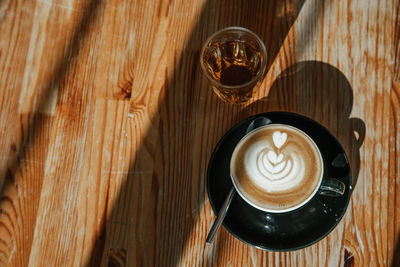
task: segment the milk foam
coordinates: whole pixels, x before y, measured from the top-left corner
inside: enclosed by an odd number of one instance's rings
[[[323,176],[323,163],[321,155],[316,145],[311,138],[301,131],[293,127],[279,124],[271,124],[255,130],[242,139],[233,152],[231,160],[231,177],[237,191],[247,202],[256,207],[269,212],[276,212],[289,211],[298,207],[309,200],[317,192]]]
[[[256,142],[249,146],[244,156],[245,168],[246,172],[251,180],[264,191],[269,192],[276,192],[286,190],[296,186],[300,183],[305,174],[304,159],[298,155],[294,151],[282,149],[280,152],[275,145],[264,140],[262,141]]]

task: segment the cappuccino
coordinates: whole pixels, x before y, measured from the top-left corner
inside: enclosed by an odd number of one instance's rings
[[[323,174],[323,164],[322,157],[317,146],[309,136],[300,130],[294,127],[282,124],[270,124],[256,129],[245,136],[238,144],[235,148],[231,158],[230,167],[232,179],[236,189],[241,196],[250,204],[257,208],[271,212],[283,212],[292,210],[304,205],[307,201],[311,199],[318,190],[322,180]]]

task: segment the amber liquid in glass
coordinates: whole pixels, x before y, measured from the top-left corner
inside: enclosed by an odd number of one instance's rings
[[[246,85],[248,83],[256,76],[260,68],[260,59],[261,55],[251,43],[244,41],[237,40],[223,43],[219,42],[214,43],[214,49],[206,60],[208,67],[209,73],[213,78],[214,80],[229,88],[214,86],[214,91],[222,98],[228,101],[239,103],[244,102],[251,98],[253,88],[254,84]],[[234,88],[241,85],[245,85],[244,87]]]

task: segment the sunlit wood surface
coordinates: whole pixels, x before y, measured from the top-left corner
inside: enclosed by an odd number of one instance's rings
[[[377,266],[400,266],[400,4],[398,0],[377,1],[263,0],[183,1],[139,0],[0,0],[0,254],[0,266]],[[208,160],[217,142],[229,128],[247,116],[271,110],[285,110],[303,114],[323,124],[340,140],[351,160],[354,189],[347,212],[334,231],[315,245],[293,252],[273,253],[246,246],[222,228],[213,246],[206,246],[205,238],[215,217],[208,200],[205,184]],[[208,87],[199,67],[200,45],[216,30],[231,25],[243,26],[256,32],[265,43],[268,51],[268,72],[262,85],[252,100],[246,106],[234,106],[221,102]]]

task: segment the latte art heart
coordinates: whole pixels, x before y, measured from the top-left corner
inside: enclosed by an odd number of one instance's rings
[[[274,152],[276,151],[270,150],[267,155],[268,155],[268,159],[271,163],[275,164],[280,163],[283,159],[284,156],[281,152],[278,157],[277,154]]]
[[[255,130],[239,142],[232,156],[231,163],[231,174],[234,180],[236,189],[240,195],[258,207],[261,207],[267,211],[282,210],[287,210],[299,205],[308,199],[315,193],[318,188],[322,178],[323,168],[321,155],[315,143],[305,134],[292,126],[280,125],[268,125]]]
[[[284,190],[289,186],[291,187],[295,186],[300,182],[304,172],[302,159],[290,152],[285,154],[281,153],[277,157],[276,153],[270,145],[261,143],[257,143],[257,148],[249,149],[246,158],[246,171],[250,174],[250,178],[254,183],[267,192],[274,192]]]
[[[287,134],[286,133],[282,133],[279,131],[275,131],[273,134],[273,140],[274,144],[278,149],[282,147],[285,143],[287,138]]]
[[[290,169],[291,163],[291,161],[287,161],[281,162],[275,165],[271,164],[266,158],[264,153],[261,153],[259,157],[259,159],[257,163],[257,166],[260,172],[262,172],[266,177],[268,179],[274,179],[272,178],[273,177],[269,178],[268,172],[270,174],[276,174],[280,172],[287,166],[289,166]]]

